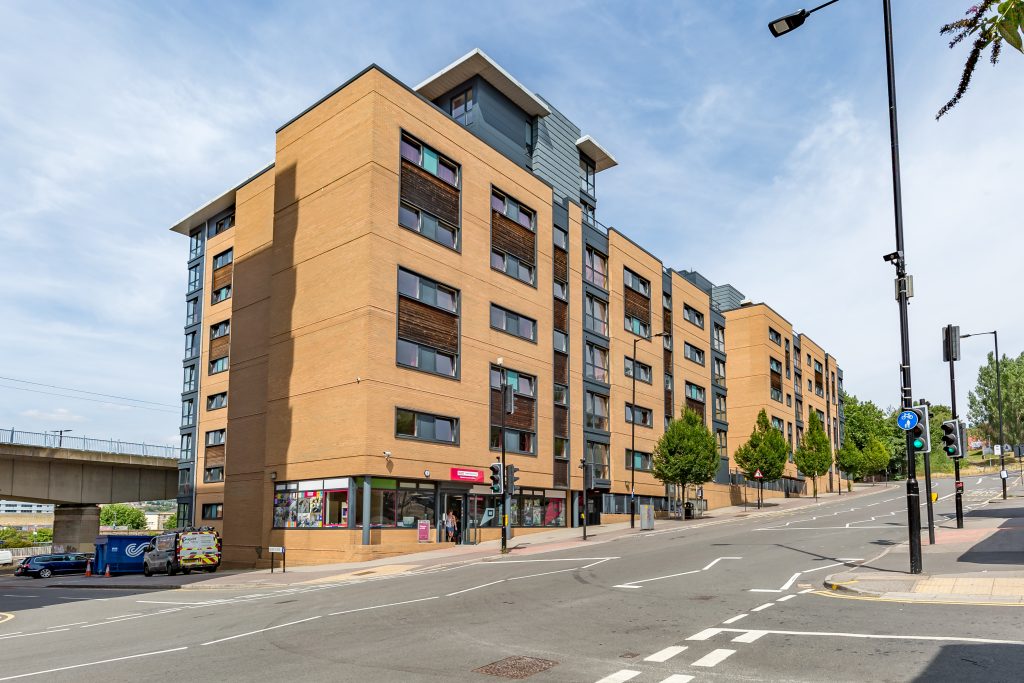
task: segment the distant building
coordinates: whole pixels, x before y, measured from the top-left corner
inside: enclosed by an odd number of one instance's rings
[[[54,511],[54,505],[4,500],[0,500],[0,515],[7,514],[48,514],[52,515]]]

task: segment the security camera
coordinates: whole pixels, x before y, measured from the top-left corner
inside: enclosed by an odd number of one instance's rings
[[[390,459],[392,455],[391,451],[385,450],[384,452],[383,450],[383,455],[386,459]]]
[[[883,256],[883,260],[887,262],[892,262],[902,257],[902,252],[898,251],[889,253]]]

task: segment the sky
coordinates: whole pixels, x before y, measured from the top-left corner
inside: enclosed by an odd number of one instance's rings
[[[799,7],[794,0],[699,0],[455,2],[32,2],[9,0],[0,9],[0,251],[0,429],[35,431],[70,429],[76,435],[169,444],[178,442],[187,240],[168,227],[273,160],[275,129],[372,62],[411,86],[479,46],[529,89],[541,94],[615,155],[620,165],[597,175],[598,220],[622,231],[675,269],[697,269],[717,283],[731,283],[752,300],[767,302],[839,360],[848,392],[888,407],[899,401],[899,333],[892,267],[880,258],[895,249],[881,2],[846,0],[813,15],[799,31],[773,40],[766,23]],[[997,68],[982,61],[964,102],[938,123],[933,118],[959,80],[967,48],[948,49],[937,28],[965,12],[968,0],[896,0],[893,16],[907,262],[916,288],[909,310],[914,396],[949,403],[948,370],[941,357],[941,327],[952,321],[965,332],[1000,330],[1001,352],[1017,356],[1024,348],[1020,179],[1024,145],[1019,123],[1024,104],[1024,56],[1008,48]],[[957,371],[961,414],[992,337],[964,339]]]

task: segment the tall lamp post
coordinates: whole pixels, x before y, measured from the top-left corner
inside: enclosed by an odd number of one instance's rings
[[[62,447],[63,434],[73,431],[73,429],[60,429],[58,430],[51,430],[52,433],[58,434],[58,448]]]
[[[1001,389],[1000,358],[998,348],[998,336],[997,331],[989,331],[991,332],[974,333],[961,335],[961,339],[975,336],[979,336],[991,334],[994,338],[994,345],[996,369],[997,398],[999,421],[1000,467],[1001,465],[1001,473],[1005,471],[1005,454],[1003,424],[1003,409],[1001,397]],[[1002,496],[1004,500],[1007,499],[1007,478],[1002,475]]]
[[[636,456],[635,447],[636,407],[636,367],[637,343],[642,340],[646,341],[650,341],[655,338],[667,336],[665,332],[661,332],[645,338],[643,337],[636,337],[633,341],[633,351],[632,360],[633,366],[631,371],[632,379],[632,397],[631,402],[632,408],[631,431],[631,450],[630,455],[631,459],[630,468],[631,473],[630,486],[630,527],[635,529],[635,516],[636,510],[635,487]]]
[[[883,9],[890,133],[896,251],[883,257],[885,261],[894,263],[897,273],[896,288],[899,311],[901,342],[901,404],[903,409],[909,409],[912,404],[912,398],[908,311],[908,300],[912,294],[912,278],[907,274],[904,242],[898,141],[898,134],[890,0],[882,0]],[[910,431],[905,433],[908,465],[907,495],[910,562],[910,574],[920,574],[922,570],[919,487],[916,477],[916,455]],[[782,36],[801,26],[811,14],[838,1],[832,0],[809,10],[802,10],[772,21],[769,25],[770,32],[776,37]]]

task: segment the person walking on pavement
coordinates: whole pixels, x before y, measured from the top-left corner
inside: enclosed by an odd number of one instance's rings
[[[448,542],[454,542],[455,526],[455,518],[453,513],[450,509],[446,514],[445,519],[445,523],[446,537]]]

